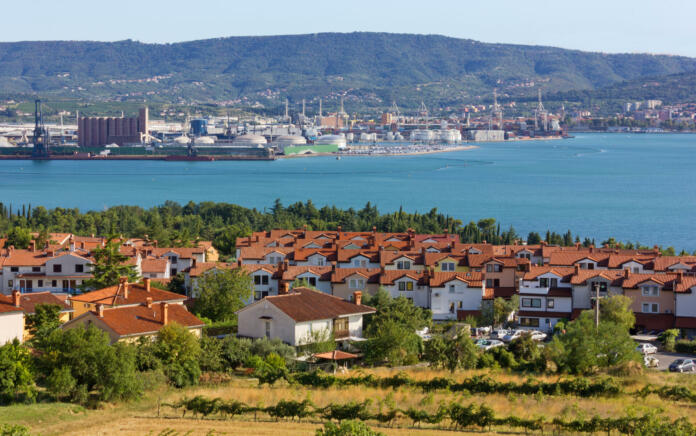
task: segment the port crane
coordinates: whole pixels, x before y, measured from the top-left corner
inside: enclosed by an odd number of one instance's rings
[[[33,142],[32,157],[37,158],[45,158],[49,156],[49,151],[50,135],[43,122],[42,109],[42,105],[41,100],[37,99],[35,101],[35,125],[33,135]]]

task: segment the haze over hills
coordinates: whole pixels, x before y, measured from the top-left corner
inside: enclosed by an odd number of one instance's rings
[[[180,102],[229,102],[277,105],[287,96],[294,100],[323,97],[327,101],[348,90],[347,105],[352,101],[368,106],[388,106],[394,98],[402,106],[416,107],[421,99],[432,103],[465,102],[472,103],[489,98],[494,87],[503,95],[531,96],[540,85],[546,94],[574,90],[594,90],[627,81],[696,71],[696,59],[678,56],[639,54],[604,54],[548,47],[484,43],[435,35],[368,33],[325,33],[306,35],[222,38],[169,44],[147,44],[128,40],[116,42],[60,41],[0,43],[0,93],[109,100],[142,100]]]

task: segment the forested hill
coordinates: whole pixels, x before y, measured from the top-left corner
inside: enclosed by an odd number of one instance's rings
[[[505,95],[533,94],[538,84],[547,92],[598,88],[626,80],[696,71],[696,58],[642,54],[601,54],[547,47],[484,43],[435,35],[421,35],[374,33],[326,33],[307,35],[221,38],[170,44],[146,44],[134,41],[102,42],[57,41],[0,43],[0,93],[42,94],[99,98],[147,98],[152,100],[175,101],[182,98],[215,101],[232,100],[246,96],[250,102],[259,101],[265,104],[286,98],[311,98],[350,90],[354,100],[370,105],[390,104],[393,97],[407,105],[420,100],[455,100],[461,98],[475,99],[496,87]]]

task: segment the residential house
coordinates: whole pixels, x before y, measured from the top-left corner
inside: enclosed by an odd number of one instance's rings
[[[0,295],[0,345],[3,345],[16,339],[23,343],[25,325],[24,312],[20,303],[20,295],[19,291],[14,291],[11,296]]]
[[[238,335],[243,337],[279,339],[293,346],[299,346],[311,343],[313,337],[329,334],[341,345],[347,342],[362,339],[363,316],[374,313],[375,309],[361,304],[363,295],[357,291],[352,302],[318,291],[307,288],[296,288],[285,294],[267,297],[243,308],[238,311]]]

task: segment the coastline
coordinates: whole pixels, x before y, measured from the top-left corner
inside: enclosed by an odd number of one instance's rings
[[[406,152],[407,153],[314,153],[286,155],[279,155],[275,157],[278,159],[292,159],[296,158],[329,156],[330,157],[370,157],[385,156],[389,157],[422,155],[469,150],[479,148],[479,145],[468,145],[466,146],[460,146],[450,147],[443,149],[430,150]]]

